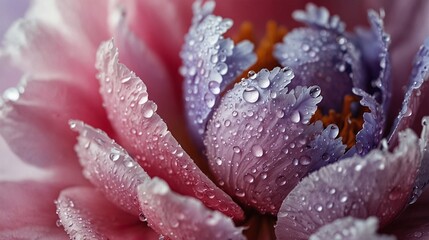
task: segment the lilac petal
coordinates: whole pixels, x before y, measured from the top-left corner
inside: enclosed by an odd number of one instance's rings
[[[422,152],[422,160],[415,186],[414,193],[411,200],[411,203],[414,203],[420,196],[429,182],[429,128],[428,130],[429,117],[427,116],[422,119],[422,124],[423,128],[421,133],[419,145]]]
[[[425,98],[427,90],[428,92],[427,85],[429,75],[428,71],[429,67],[429,37],[420,48],[416,56],[414,64],[413,69],[408,87],[402,106],[401,110],[396,118],[396,119],[389,135],[389,145],[396,145],[398,137],[398,133],[404,129],[412,125],[415,119],[416,113]]]
[[[362,220],[351,217],[346,217],[335,221],[322,227],[315,233],[310,236],[309,240],[329,240],[333,239],[340,240],[363,240],[361,239],[370,240],[395,240],[396,238],[392,236],[380,235],[377,234],[378,221],[376,217],[371,217],[365,220]]]
[[[364,91],[360,89],[353,89],[353,91],[357,96],[361,96],[362,98],[360,102],[362,106],[367,106],[370,110],[370,112],[366,112],[363,114],[364,122],[363,126],[356,136],[356,152],[362,156],[366,154],[370,151],[378,146],[383,136],[385,124],[385,115],[382,107],[377,101],[373,95],[370,95]]]
[[[364,82],[365,74],[363,66],[360,59],[360,54],[358,50],[350,40],[346,36],[335,31],[323,30],[316,28],[299,28],[294,30],[285,36],[282,43],[276,45],[273,54],[282,66],[292,68],[296,74],[296,77],[289,87],[294,87],[300,85],[305,86],[318,85],[321,89],[325,91],[324,98],[320,106],[324,112],[330,109],[341,110],[343,99],[346,94],[351,94],[353,86],[366,89]]]
[[[78,142],[75,149],[79,157],[80,162],[83,167],[84,176],[100,191],[105,195],[108,200],[123,210],[138,217],[141,211],[140,210],[137,195],[137,186],[150,178],[147,174],[128,154],[125,150],[111,139],[105,133],[79,121],[70,121],[71,128],[79,133]]]
[[[219,17],[212,15],[215,3],[212,1],[207,1],[203,6],[201,1],[196,1],[194,5],[194,16],[192,25],[185,39],[181,54],[183,65],[180,71],[184,77],[185,104],[188,122],[194,138],[201,144],[206,125],[212,111],[217,104],[222,93],[243,71],[249,67],[256,61],[256,56],[253,52],[253,44],[247,41],[244,41],[235,46],[231,39],[224,39],[223,34],[233,25],[232,20]]]
[[[380,221],[380,227],[383,227],[399,214],[409,202],[421,162],[421,156],[417,137],[410,129],[401,134],[400,143],[393,153],[383,150],[374,149],[364,157],[355,156],[327,166],[313,173],[299,183],[285,199],[278,214],[278,220],[276,228],[276,234],[278,238],[283,239],[290,237],[297,239],[306,239],[320,227],[337,219],[347,216],[359,218],[366,218],[370,216],[376,216]]]
[[[331,16],[328,10],[324,7],[319,7],[309,2],[306,6],[306,11],[298,10],[294,11],[292,15],[295,20],[304,23],[312,28],[331,31],[339,33],[343,33],[345,29],[345,24],[340,19],[337,15]]]
[[[166,182],[156,177],[153,180],[145,182],[138,187],[138,191],[141,208],[147,219],[149,226],[159,233],[171,239],[239,239],[245,239],[241,232],[243,228],[236,228],[232,220],[218,211],[213,211],[206,208],[201,202],[194,198],[180,195],[172,191]]]
[[[192,196],[200,200],[209,207],[220,211],[237,219],[242,219],[244,214],[241,208],[224,192],[213,183],[199,168],[174,137],[163,120],[157,113],[157,105],[149,99],[146,85],[131,71],[124,65],[119,62],[119,53],[112,40],[101,44],[97,57],[97,67],[100,71],[98,76],[101,86],[100,91],[104,101],[108,116],[117,134],[121,144],[151,177],[158,176],[166,180],[173,190],[181,194]]]
[[[218,182],[230,195],[234,196],[247,205],[254,207],[263,213],[267,212],[275,214],[278,210],[284,198],[300,180],[311,171],[336,160],[345,152],[340,139],[335,139],[338,133],[338,128],[333,125],[324,130],[320,122],[309,125],[309,121],[321,99],[319,87],[298,87],[288,91],[288,86],[295,74],[289,69],[274,68],[271,72],[266,69],[262,69],[259,73],[251,74],[249,78],[235,85],[233,89],[224,95],[218,109],[217,108],[207,126],[207,134],[204,142],[207,148],[207,154],[210,166]]]
[[[124,212],[117,208],[111,203],[105,199],[103,195],[98,192],[94,189],[86,187],[75,187],[69,188],[62,191],[56,202],[57,212],[59,219],[56,224],[63,227],[71,239],[97,239],[101,240],[114,239],[158,239],[158,235],[153,230],[149,228],[137,218]]]

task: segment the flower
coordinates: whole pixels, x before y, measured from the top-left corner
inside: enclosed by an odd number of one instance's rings
[[[390,91],[392,65],[389,50],[390,39],[383,29],[383,12],[369,11],[370,30],[345,31],[344,23],[324,9],[309,4],[306,11],[296,11],[293,16],[307,26],[291,30],[279,44],[275,41],[285,30],[270,22],[266,45],[260,44],[255,55],[248,26],[244,24],[235,41],[225,36],[233,21],[212,14],[216,5],[211,1],[194,3],[191,27],[185,22],[191,15],[189,2],[147,1],[46,1],[35,1],[26,17],[14,24],[8,32],[0,55],[16,64],[25,74],[22,84],[5,92],[0,112],[2,152],[6,157],[1,163],[0,202],[2,209],[0,237],[5,238],[39,238],[64,239],[68,233],[70,238],[117,239],[157,238],[186,239],[240,239],[260,237],[286,239],[330,239],[341,236],[348,239],[389,238],[376,233],[379,224],[389,235],[424,237],[427,233],[427,222],[418,218],[420,214],[427,217],[427,210],[421,210],[427,200],[425,195],[398,218],[399,214],[418,199],[427,183],[427,118],[423,118],[423,129],[420,139],[410,130],[424,97],[426,87],[429,42],[425,42],[418,52],[402,106],[389,102],[399,94]],[[274,58],[283,67],[265,68],[273,59],[264,59],[266,51],[273,52]],[[401,108],[393,123],[386,111]],[[274,7],[263,4],[249,6],[259,11]],[[254,69],[242,80],[231,86],[249,68]],[[180,90],[179,65],[184,87],[183,97]],[[185,120],[190,127],[192,140],[187,138]],[[182,96],[185,101],[184,112],[180,103]],[[407,221],[407,228],[399,227]]]

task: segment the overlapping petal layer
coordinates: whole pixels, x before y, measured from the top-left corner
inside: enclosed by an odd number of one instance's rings
[[[322,166],[336,161],[344,152],[344,147],[339,139],[335,139],[338,133],[338,128],[332,124],[324,131],[321,123],[309,124],[310,119],[316,109],[316,104],[321,101],[320,90],[319,86],[305,87],[300,86],[289,90],[289,84],[294,81],[294,73],[288,68],[275,68],[271,72],[265,69],[253,74],[238,84],[223,97],[219,107],[214,113],[208,125],[205,143],[210,166],[218,182],[227,192],[247,205],[254,207],[263,213],[269,212],[276,214],[284,198],[301,179],[310,172]]]
[[[286,197],[279,212],[276,233],[277,237],[281,239],[306,239],[320,227],[337,219],[347,216],[359,218],[366,218],[370,216],[375,216],[379,219],[381,228],[391,221],[407,206],[411,197],[421,162],[421,154],[417,137],[410,129],[402,133],[400,144],[392,154],[386,150],[373,150],[362,158],[357,156],[329,165],[310,175],[297,185],[295,189]]]

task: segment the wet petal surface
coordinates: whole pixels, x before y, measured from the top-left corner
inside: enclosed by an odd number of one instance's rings
[[[247,41],[244,41],[235,46],[233,41],[228,38],[224,39],[223,35],[233,24],[231,20],[212,15],[215,4],[213,1],[208,1],[203,4],[201,0],[194,3],[194,16],[192,25],[185,39],[185,43],[182,49],[181,56],[183,63],[181,70],[184,80],[185,107],[190,130],[198,143],[202,146],[202,138],[205,131],[206,125],[211,113],[218,103],[220,96],[223,92],[242,72],[253,64],[256,60],[256,56],[252,51],[254,45]]]
[[[284,239],[291,237],[295,239],[306,239],[320,227],[337,219],[347,216],[359,218],[366,218],[370,216],[376,216],[380,221],[380,228],[390,222],[406,207],[410,199],[421,161],[421,156],[417,137],[410,129],[401,134],[400,144],[393,153],[383,150],[373,150],[363,158],[357,156],[329,165],[310,175],[301,182],[297,186],[285,199],[279,212],[276,233],[277,237]]]
[[[309,240],[329,240],[333,239],[340,240],[363,240],[361,239],[370,240],[395,240],[396,238],[392,236],[377,235],[378,220],[374,217],[371,217],[365,220],[362,220],[350,217],[339,219],[331,223],[322,227],[314,234],[310,236]]]
[[[156,177],[153,180],[145,182],[138,187],[139,198],[142,211],[145,215],[150,226],[162,235],[171,239],[217,239],[221,240],[226,239],[245,239],[241,232],[242,228],[236,228],[231,219],[219,212],[207,209],[201,202],[191,197],[183,196],[176,193],[171,190],[166,182]]]
[[[225,95],[209,123],[205,143],[210,166],[218,182],[230,195],[234,196],[247,205],[253,206],[261,212],[277,213],[283,199],[300,180],[304,176],[324,165],[336,161],[340,155],[345,151],[340,139],[336,139],[339,129],[333,125],[324,130],[321,123],[309,124],[310,119],[322,97],[318,86],[308,87],[298,87],[288,90],[288,84],[293,80],[294,74],[289,68],[275,68],[270,72],[266,68],[257,73],[251,73],[248,79],[241,82]]]
[[[114,45],[112,40],[101,45],[98,55],[97,67],[100,71],[99,76],[101,87],[101,91],[109,117],[117,133],[121,144],[151,177],[158,176],[167,181],[173,190],[181,194],[193,196],[199,199],[210,208],[217,209],[232,217],[239,219],[243,217],[243,213],[239,206],[225,193],[216,186],[196,165],[168,130],[166,125],[156,112],[158,106],[148,99],[148,94],[146,86],[134,73],[118,62],[118,52]]]
[[[137,218],[122,211],[106,200],[102,194],[91,188],[87,187],[75,187],[63,190],[60,195],[56,203],[59,220],[57,224],[63,227],[71,239],[125,239],[129,240],[134,239],[158,239],[159,235],[156,233]]]
[[[79,133],[78,142],[75,148],[79,158],[80,162],[84,169],[82,174],[101,192],[105,195],[108,200],[123,210],[138,217],[140,212],[137,196],[137,186],[150,178],[147,174],[128,154],[125,150],[111,139],[103,132],[95,129],[79,121],[70,121],[71,128]]]

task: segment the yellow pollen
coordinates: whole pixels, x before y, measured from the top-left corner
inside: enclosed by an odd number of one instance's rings
[[[254,43],[256,47],[257,60],[255,64],[251,66],[248,70],[243,73],[243,75],[238,77],[236,81],[240,81],[242,78],[247,76],[247,72],[250,70],[257,72],[262,69],[266,68],[270,70],[280,65],[277,61],[273,56],[273,51],[275,43],[281,42],[283,38],[287,33],[287,29],[283,26],[279,26],[276,22],[271,20],[267,22],[266,26],[266,30],[265,34],[257,44],[256,42],[253,30],[253,25],[249,22],[244,22],[240,27],[238,34],[233,38],[236,43],[244,40],[248,40]]]
[[[346,145],[348,149],[352,147],[355,143],[356,134],[361,130],[364,122],[363,115],[365,112],[369,112],[369,108],[361,106],[356,115],[357,116],[353,116],[352,111],[352,103],[359,102],[359,98],[357,96],[349,95],[344,96],[342,112],[340,113],[335,112],[333,109],[329,110],[328,114],[324,115],[320,109],[317,109],[315,113],[311,118],[311,122],[314,122],[318,120],[321,120],[325,128],[330,124],[335,124],[339,127],[340,131],[339,135],[342,137],[342,142]]]

